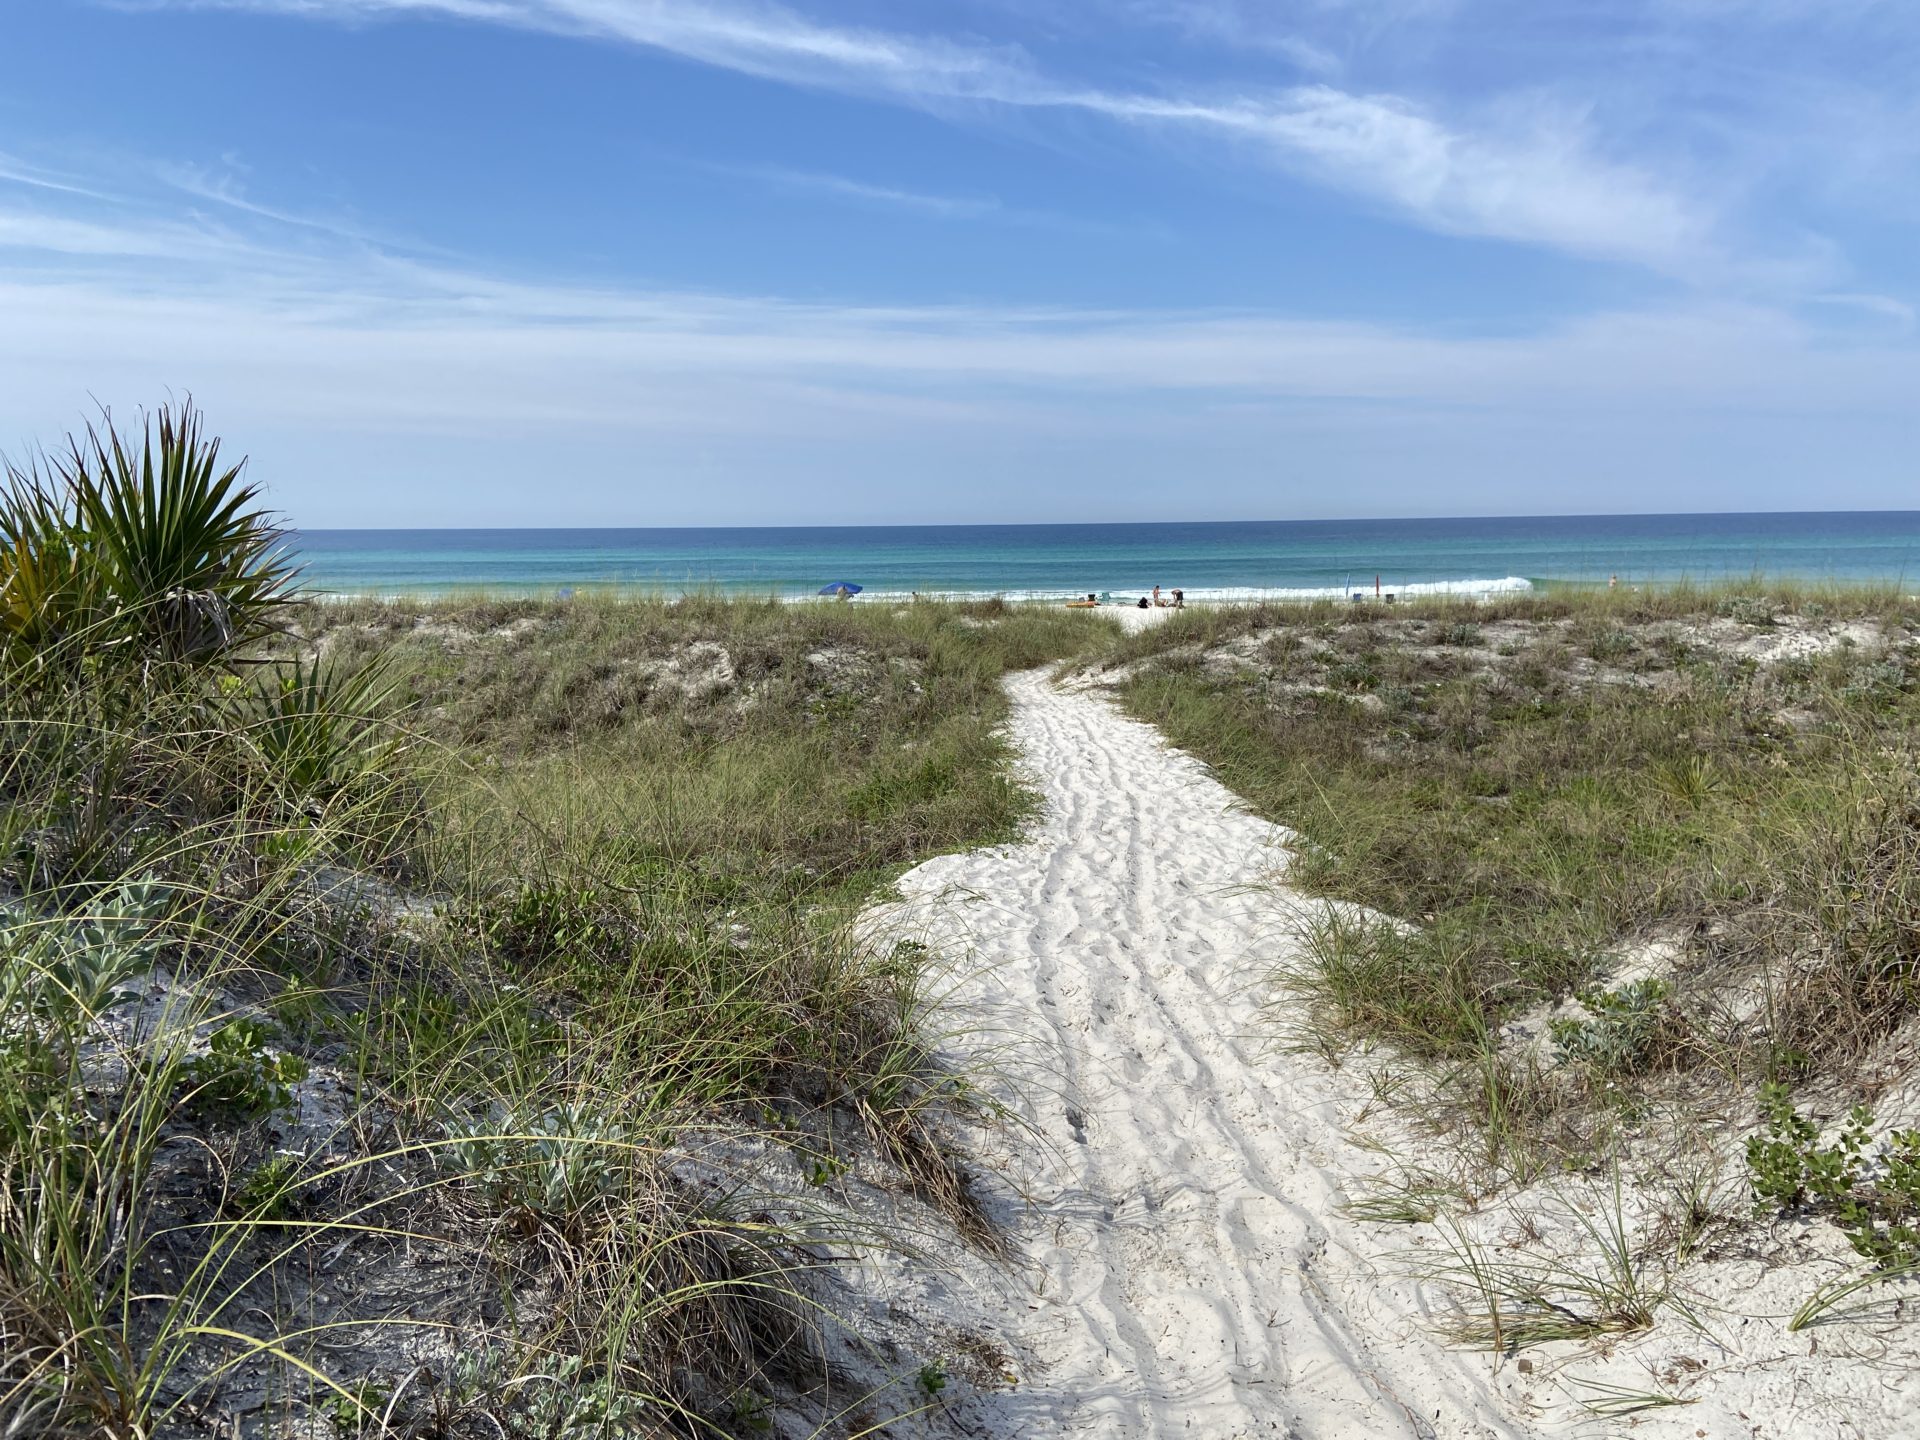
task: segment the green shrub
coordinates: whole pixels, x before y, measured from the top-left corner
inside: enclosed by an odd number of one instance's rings
[[[335,1393],[320,1405],[321,1412],[339,1434],[356,1437],[384,1431],[385,1427],[379,1423],[379,1413],[391,1398],[391,1391],[371,1380],[362,1380],[343,1388],[346,1393]]]
[[[64,1028],[84,1023],[134,995],[124,987],[151,969],[159,949],[155,928],[171,908],[169,892],[151,879],[123,884],[87,903],[75,915],[34,918],[31,898],[17,903],[17,908],[0,911],[0,957],[25,983],[23,999],[38,1019]]]
[[[1718,614],[1744,624],[1763,628],[1774,626],[1776,619],[1776,607],[1768,597],[1736,594],[1723,598],[1718,605]]]
[[[232,1197],[231,1208],[238,1214],[252,1220],[267,1222],[288,1219],[299,1210],[298,1194],[303,1166],[299,1156],[280,1152],[268,1158],[247,1172]]]
[[[1822,1146],[1817,1125],[1794,1109],[1787,1087],[1772,1083],[1761,1094],[1766,1129],[1748,1140],[1747,1153],[1750,1180],[1757,1207],[1763,1212],[1825,1214],[1844,1232],[1856,1251],[1882,1267],[1920,1264],[1920,1130],[1893,1131],[1876,1175],[1869,1158],[1873,1116],[1865,1106],[1855,1106],[1835,1142]]]
[[[1596,661],[1603,662],[1621,658],[1631,653],[1636,646],[1631,632],[1618,627],[1608,627],[1597,632],[1587,641],[1587,655]]]
[[[1363,659],[1354,658],[1340,661],[1327,669],[1327,682],[1336,688],[1354,691],[1369,691],[1379,685],[1381,677],[1377,668]]]
[[[1887,707],[1896,704],[1911,687],[1913,679],[1905,666],[1895,660],[1881,660],[1854,667],[1840,693],[1840,698],[1847,703],[1872,707]]]
[[[830,1184],[847,1174],[851,1164],[841,1157],[829,1155],[809,1157],[806,1168],[808,1183],[817,1188]]]
[[[1710,799],[1721,784],[1722,775],[1710,756],[1690,755],[1660,761],[1652,767],[1651,776],[1655,788],[1676,804],[1689,808],[1697,808]]]
[[[731,1419],[752,1434],[767,1434],[773,1432],[775,1409],[771,1399],[751,1389],[743,1389],[735,1393],[730,1402]]]
[[[625,1393],[617,1375],[590,1376],[579,1356],[564,1356],[553,1365],[550,1372],[519,1388],[517,1408],[509,1413],[510,1434],[530,1440],[614,1440],[619,1437],[644,1433],[650,1426],[650,1407],[639,1397]]]
[[[377,1432],[439,1437],[480,1433],[502,1440],[618,1440],[659,1433],[658,1412],[644,1399],[628,1392],[621,1374],[588,1364],[579,1354],[554,1355],[531,1350],[516,1357],[498,1347],[482,1346],[457,1350],[438,1377],[428,1377],[432,1397],[423,1405],[414,1394],[407,1396],[397,1417],[407,1423]],[[358,1405],[346,1404],[336,1412],[336,1425],[347,1433],[374,1434],[378,1428]],[[369,1385],[359,1394],[385,1405],[386,1392]]]
[[[623,946],[630,927],[616,903],[593,888],[578,885],[562,886],[523,883],[503,907],[482,909],[477,922],[489,940],[506,956],[527,961],[541,961],[574,955],[603,956]]]
[[[257,755],[263,773],[297,805],[324,803],[369,779],[395,759],[401,739],[391,720],[396,689],[379,662],[352,668],[296,658],[269,666],[255,683],[227,690],[223,718],[230,730]]]
[[[306,1063],[295,1055],[274,1052],[268,1049],[269,1032],[255,1020],[235,1019],[222,1026],[210,1035],[206,1052],[189,1059],[181,1072],[188,1089],[186,1105],[199,1114],[240,1119],[256,1118],[289,1108],[294,1103],[290,1087],[307,1077]]]
[[[443,1167],[472,1181],[493,1205],[560,1221],[572,1221],[597,1202],[628,1189],[633,1175],[633,1146],[626,1127],[584,1106],[558,1106],[533,1115],[508,1113],[450,1121],[444,1127],[452,1144],[441,1151]]]
[[[23,470],[8,462],[5,497],[0,497],[0,633],[26,660],[68,659],[127,643],[143,654],[168,660],[202,662],[222,659],[266,636],[292,597],[295,572],[277,529],[256,505],[257,489],[242,480],[243,464],[222,466],[218,439],[202,437],[202,416],[188,404],[144,417],[137,437],[121,434],[107,417],[56,457]]]

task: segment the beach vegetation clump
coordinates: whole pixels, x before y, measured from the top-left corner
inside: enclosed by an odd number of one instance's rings
[[[819,1380],[799,1279],[838,1232],[755,1195],[755,1137],[865,1139],[871,1172],[986,1229],[941,1125],[970,1090],[936,1064],[924,1023],[929,955],[873,948],[848,921],[900,868],[942,848],[1011,835],[1033,803],[1006,771],[1001,674],[1087,645],[1095,630],[1043,613],[734,602],[464,600],[438,606],[304,603],[261,496],[185,408],[119,431],[106,421],[53,458],[7,469],[0,556],[0,1431],[23,1434],[179,1435],[337,1420],[344,1433],[425,1433],[485,1413],[488,1433],[661,1433],[730,1423],[729,1396],[794,1394]],[[938,1356],[901,1356],[899,1409],[914,1409],[915,1369]]]
[[[1115,650],[1124,701],[1297,836],[1289,880],[1342,904],[1308,920],[1282,978],[1316,1046],[1385,1041],[1430,1061],[1456,1113],[1499,1122],[1572,1164],[1684,1076],[1693,1096],[1751,1094],[1763,1081],[1827,1075],[1844,1084],[1920,1010],[1920,786],[1911,759],[1920,736],[1920,607],[1898,591],[1754,583],[1730,587],[1546,592],[1473,604],[1418,602],[1392,612],[1326,603],[1196,611],[1129,638]],[[1484,643],[1469,648],[1451,637],[1469,624]]]
[[[1911,1268],[1920,1262],[1920,1128],[1890,1131],[1876,1155],[1874,1113],[1863,1104],[1853,1107],[1833,1142],[1821,1143],[1819,1126],[1796,1109],[1786,1086],[1773,1082],[1761,1092],[1764,1129],[1747,1140],[1747,1161],[1755,1203],[1762,1213],[1825,1215],[1845,1234],[1855,1250],[1882,1269]]]
[[[267,1030],[257,1021],[245,1018],[228,1021],[210,1034],[204,1051],[182,1065],[182,1078],[186,1086],[185,1104],[200,1111],[238,1118],[261,1116],[288,1108],[294,1102],[290,1086],[306,1078],[308,1066],[297,1056],[269,1049]]]
[[[1662,1024],[1664,1007],[1672,992],[1671,982],[1655,977],[1643,977],[1614,990],[1586,990],[1577,997],[1587,1013],[1584,1017],[1559,1017],[1550,1022],[1549,1030],[1556,1050],[1565,1061],[1586,1065],[1609,1074],[1632,1074],[1644,1068],[1654,1056]]]
[[[171,661],[217,662],[268,633],[293,596],[295,569],[278,529],[243,476],[243,464],[223,464],[219,440],[205,435],[201,418],[190,402],[146,416],[136,434],[121,431],[107,415],[55,453],[23,467],[7,462],[5,497],[0,502],[0,629],[19,659],[34,662],[73,661],[115,646]]]
[[[1651,1328],[1659,1311],[1673,1301],[1664,1277],[1633,1242],[1627,1218],[1623,1184],[1616,1169],[1610,1191],[1601,1191],[1592,1210],[1563,1201],[1556,1208],[1570,1235],[1579,1237],[1568,1258],[1539,1260],[1524,1254],[1503,1255],[1449,1215],[1441,1217],[1446,1256],[1429,1268],[1436,1278],[1448,1279],[1467,1300],[1445,1324],[1458,1343],[1503,1353],[1545,1344],[1628,1334]]]

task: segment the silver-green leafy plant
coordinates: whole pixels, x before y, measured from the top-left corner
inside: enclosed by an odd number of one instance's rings
[[[1565,1017],[1552,1020],[1549,1027],[1557,1053],[1563,1060],[1583,1064],[1607,1074],[1632,1074],[1644,1069],[1652,1056],[1672,986],[1660,978],[1646,977],[1611,991],[1587,990],[1577,996],[1590,1018]]]
[[[619,1193],[631,1175],[629,1138],[626,1128],[587,1107],[569,1104],[534,1113],[506,1112],[447,1121],[446,1130],[450,1143],[443,1152],[443,1167],[472,1181],[494,1204],[560,1220],[575,1216],[595,1202]]]

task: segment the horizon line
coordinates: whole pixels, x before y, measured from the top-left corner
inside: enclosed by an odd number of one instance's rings
[[[1270,518],[1224,517],[1195,520],[1074,521],[861,522],[806,524],[556,525],[502,525],[284,526],[285,534],[519,533],[523,532],[576,533],[610,531],[792,530],[1015,529],[1161,528],[1178,526],[1387,524],[1417,522],[1660,519],[1751,517],[1878,516],[1920,516],[1920,509],[1843,508],[1815,510],[1714,510],[1581,512]]]

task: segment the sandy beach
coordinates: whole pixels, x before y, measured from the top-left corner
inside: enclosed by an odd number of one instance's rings
[[[1556,5],[1165,0],[887,5],[855,0],[37,0],[8,10],[10,116],[0,152],[0,717],[0,1440],[1920,1440],[1920,271],[1912,238],[1920,0],[1714,0]]]
[[[953,1001],[1014,1065],[1006,1098],[1031,1130],[1010,1130],[993,1162],[1027,1209],[1016,1222],[1021,1252],[999,1319],[1036,1363],[1003,1419],[1027,1433],[1114,1436],[1516,1436],[1528,1433],[1501,1416],[1483,1359],[1449,1351],[1424,1328],[1419,1288],[1384,1266],[1340,1213],[1342,1176],[1363,1157],[1341,1131],[1355,1096],[1314,1064],[1275,1052],[1256,973],[1282,943],[1273,894],[1258,890],[1284,862],[1284,832],[1250,815],[1198,765],[1094,695],[1057,689],[1036,673],[1012,681],[1022,765],[1046,796],[1046,819],[1027,844],[934,859],[905,876],[888,927],[966,954],[972,979]],[[1171,612],[1136,612],[1149,624]]]
[[[1264,975],[1292,943],[1289,919],[1317,903],[1285,885],[1288,833],[1253,816],[1203,768],[1085,684],[1063,689],[1032,672],[1011,679],[1021,767],[1045,796],[1045,818],[1025,843],[932,859],[902,878],[902,901],[872,913],[876,925],[964,957],[954,995],[957,1062],[994,1075],[1018,1123],[976,1136],[1016,1245],[1006,1271],[950,1249],[957,1284],[910,1268],[876,1282],[895,1307],[935,1325],[962,1315],[997,1332],[1019,1356],[1012,1393],[979,1396],[953,1433],[1122,1437],[1518,1437],[1557,1433],[1686,1436],[1910,1435],[1917,1418],[1892,1379],[1916,1360],[1914,1337],[1894,1310],[1825,1339],[1790,1333],[1786,1321],[1802,1298],[1844,1269],[1845,1245],[1830,1231],[1808,1229],[1787,1252],[1695,1265],[1662,1281],[1683,1297],[1640,1334],[1505,1357],[1451,1345],[1443,1336],[1462,1292],[1435,1279],[1456,1233],[1506,1262],[1603,1267],[1580,1215],[1605,1215],[1603,1182],[1545,1183],[1459,1220],[1457,1231],[1350,1221],[1342,1207],[1395,1164],[1424,1157],[1360,1072],[1280,1049]],[[1657,1222],[1649,1196],[1628,1196],[1625,1220],[1643,1235]],[[1632,1397],[1672,1392],[1659,1406],[1639,1407]]]

